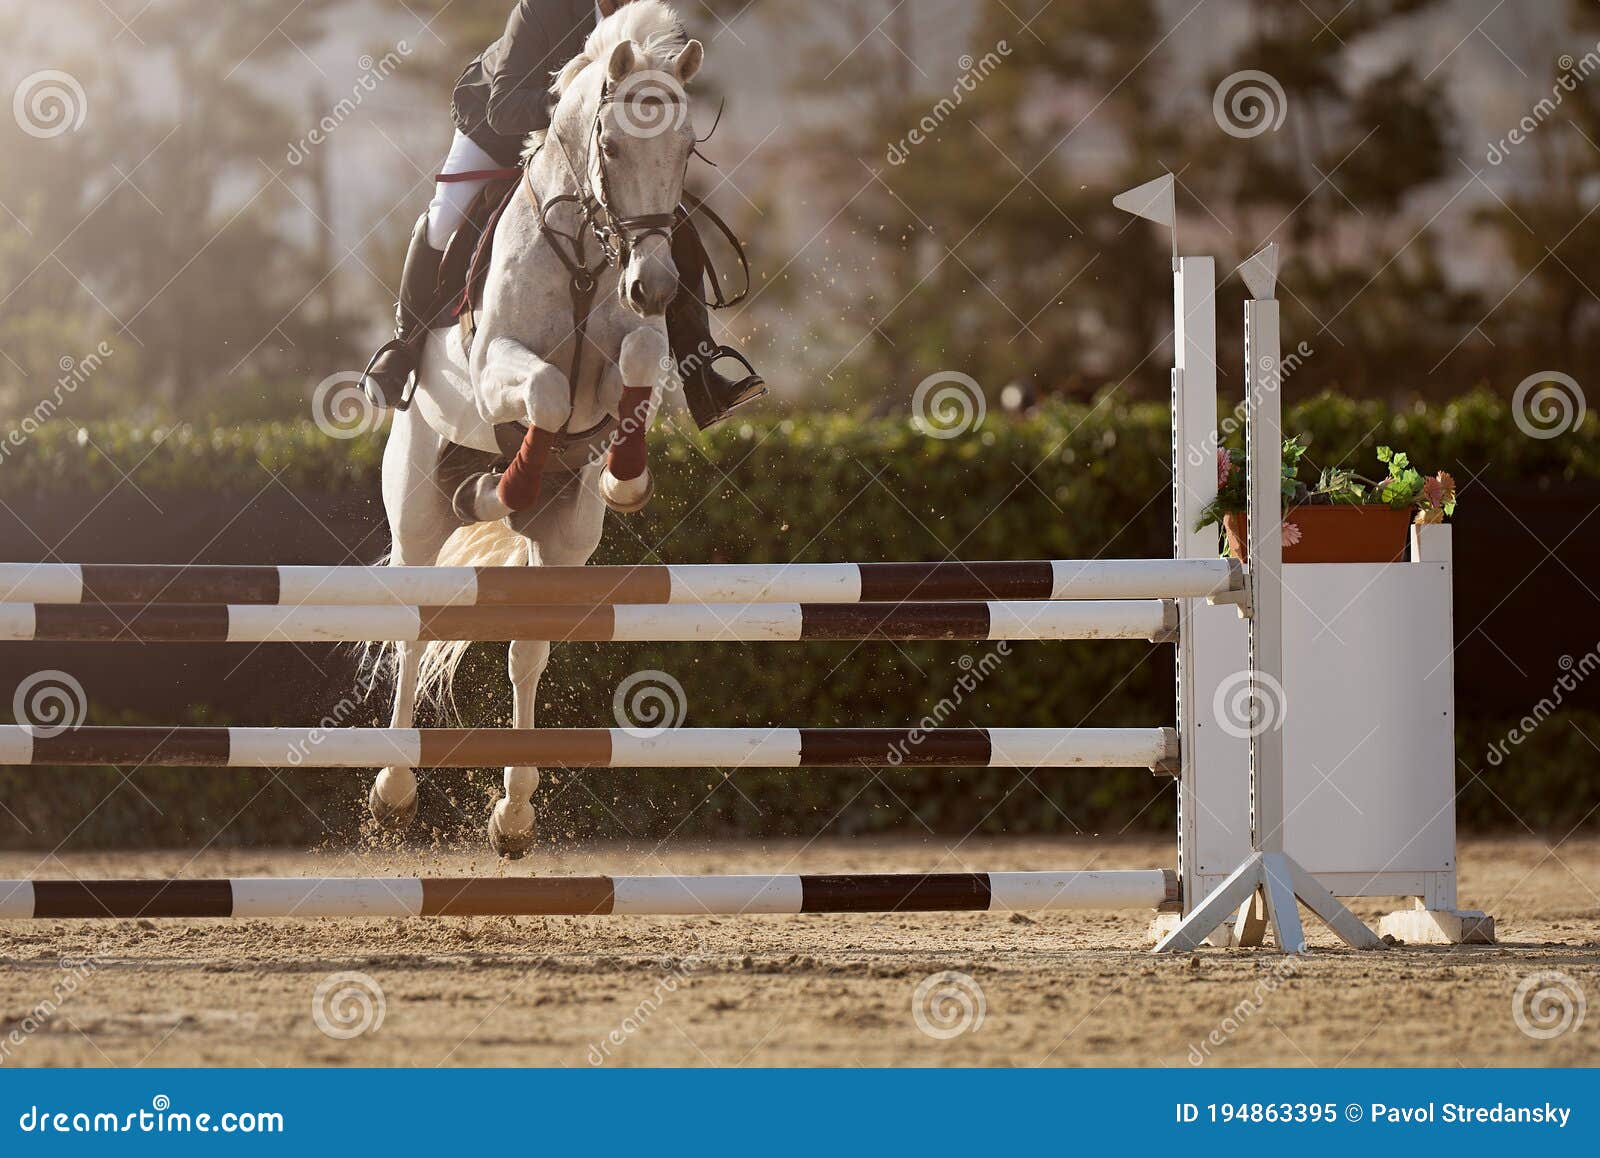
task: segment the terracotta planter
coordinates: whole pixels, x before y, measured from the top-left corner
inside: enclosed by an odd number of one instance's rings
[[[1379,505],[1343,506],[1322,505],[1291,507],[1285,513],[1285,522],[1299,527],[1300,542],[1283,548],[1284,563],[1309,563],[1394,562],[1404,559],[1413,512],[1410,508],[1398,510]],[[1224,523],[1229,555],[1247,562],[1247,516],[1243,513],[1225,515]]]

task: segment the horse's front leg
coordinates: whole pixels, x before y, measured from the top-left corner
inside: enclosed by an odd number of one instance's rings
[[[536,836],[536,818],[531,799],[540,782],[539,768],[528,766],[507,766],[504,771],[505,796],[495,807],[488,825],[488,835],[492,849],[501,857],[516,859],[528,852]],[[539,681],[548,663],[551,644],[543,641],[521,640],[510,643],[508,658],[508,671],[514,694],[513,727],[521,730],[534,727],[535,702]]]
[[[658,411],[663,393],[671,383],[671,363],[666,336],[662,329],[646,326],[631,331],[622,340],[618,362],[622,386],[618,411],[619,427],[608,448],[606,465],[600,480],[600,491],[607,505],[614,511],[629,513],[643,509],[653,494],[653,479],[648,466],[646,436]]]
[[[491,423],[526,422],[528,429],[521,446],[506,470],[498,476],[486,474],[467,480],[454,502],[459,516],[477,521],[490,521],[533,506],[539,498],[543,473],[556,437],[571,417],[571,390],[565,374],[521,343],[503,336],[491,339],[476,384],[480,414]]]

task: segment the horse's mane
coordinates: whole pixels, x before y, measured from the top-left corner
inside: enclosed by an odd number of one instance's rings
[[[623,41],[633,41],[645,58],[643,68],[664,69],[687,43],[687,34],[674,9],[660,0],[631,0],[603,19],[589,35],[583,50],[556,73],[550,91],[557,101],[583,70],[591,63],[606,58],[614,47]]]

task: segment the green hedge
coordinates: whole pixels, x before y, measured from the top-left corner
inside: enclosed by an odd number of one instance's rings
[[[1051,404],[1022,421],[992,415],[977,434],[946,440],[924,437],[902,419],[827,415],[733,423],[700,440],[665,434],[657,438],[658,499],[642,517],[611,520],[597,562],[664,562],[1160,556],[1170,550],[1169,431],[1165,406]],[[881,773],[749,772],[728,783],[709,773],[549,773],[545,798],[551,840],[590,835],[759,835],[892,830],[1094,832],[1159,829],[1172,825],[1172,788],[1142,772],[1100,776],[904,770]],[[951,691],[988,644],[816,645],[569,645],[558,649],[540,690],[541,725],[609,725],[612,691],[628,672],[657,667],[683,683],[690,724],[898,725],[920,718]],[[101,493],[132,471],[141,489],[156,495],[259,490],[264,464],[299,494],[375,493],[382,436],[333,441],[308,424],[181,428],[164,436],[116,424],[92,425],[82,437],[55,423],[0,461],[0,500]],[[56,833],[70,817],[76,843],[180,843],[227,825],[224,842],[315,842],[353,832],[362,804],[349,773],[209,774],[146,769],[133,782],[164,808],[158,816],[128,788],[100,801],[120,780],[110,772],[59,777],[44,769],[0,772],[0,795],[35,834]],[[1286,427],[1310,433],[1313,462],[1371,465],[1371,448],[1382,441],[1408,450],[1419,467],[1473,475],[1484,463],[1524,484],[1549,487],[1600,480],[1600,423],[1549,441],[1521,436],[1505,403],[1481,392],[1429,410],[1319,397],[1292,408]],[[1170,724],[1172,719],[1170,654],[1138,644],[1020,644],[945,721],[1003,726]],[[1577,726],[1600,739],[1591,719],[1550,720],[1517,755],[1515,771],[1486,769],[1480,757],[1500,729],[1485,720],[1462,725],[1461,760],[1487,777],[1463,775],[1462,824],[1504,826],[1513,814],[1561,825],[1583,817],[1576,779],[1587,774],[1593,751],[1573,738]],[[464,716],[471,722],[508,723],[502,647],[480,646],[462,677]],[[430,793],[428,820],[445,834],[477,827],[497,776],[433,775],[453,791]],[[226,703],[205,712],[211,720],[268,723]],[[382,722],[378,703],[357,724]]]

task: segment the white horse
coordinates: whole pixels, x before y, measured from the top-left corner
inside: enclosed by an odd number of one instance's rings
[[[553,121],[542,143],[530,142],[525,178],[500,218],[477,327],[469,346],[459,327],[430,334],[421,359],[414,406],[395,415],[383,459],[382,485],[395,565],[579,565],[587,562],[600,542],[605,509],[637,510],[653,489],[642,445],[663,391],[675,382],[662,313],[680,285],[668,238],[694,142],[685,86],[704,61],[701,43],[686,38],[673,10],[655,0],[638,0],[600,22],[581,53],[556,77]],[[480,475],[457,500],[480,522],[464,528],[435,472],[447,442],[495,451],[494,425],[525,422],[529,434],[504,476]],[[467,645],[396,645],[396,684],[391,727],[412,727],[419,691],[447,689]],[[506,767],[504,791],[488,822],[490,844],[501,856],[520,857],[534,841],[537,767]],[[514,641],[508,652],[515,728],[533,727],[536,689],[551,652],[548,642]],[[380,771],[369,799],[373,816],[385,826],[403,827],[416,814],[417,784],[411,768],[392,766]],[[586,432],[565,446],[562,432]]]

